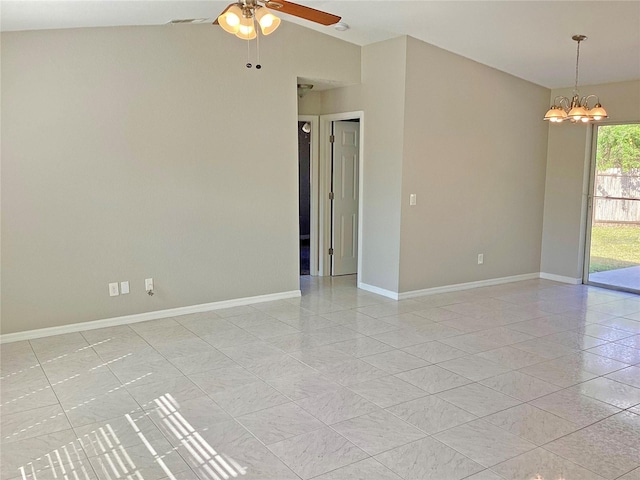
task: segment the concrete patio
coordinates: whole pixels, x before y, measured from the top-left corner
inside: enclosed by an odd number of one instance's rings
[[[640,266],[624,268],[594,273],[589,274],[589,281],[595,283],[609,285],[626,289],[630,289],[640,292]]]

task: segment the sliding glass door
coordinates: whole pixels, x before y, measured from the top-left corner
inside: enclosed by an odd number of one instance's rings
[[[587,236],[587,252],[585,266],[585,283],[616,289],[640,293],[640,123],[633,124],[605,125],[596,127],[595,156],[593,160],[591,185],[589,230]]]

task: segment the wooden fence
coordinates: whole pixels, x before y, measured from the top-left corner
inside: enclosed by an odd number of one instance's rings
[[[594,205],[594,222],[599,223],[625,223],[640,224],[640,171],[634,170],[624,173],[617,169],[611,169],[601,172],[597,172],[595,180]]]

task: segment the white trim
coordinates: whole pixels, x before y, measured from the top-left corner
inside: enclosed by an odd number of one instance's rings
[[[536,272],[536,273],[525,274],[491,279],[479,281],[457,284],[412,291],[404,292],[398,294],[398,299],[402,300],[420,296],[451,292],[476,288],[503,284],[512,282],[536,279],[540,278],[540,274]]]
[[[541,272],[539,275],[541,279],[545,279],[575,285],[582,284],[584,279],[580,278],[576,278]]]
[[[363,290],[390,298],[394,300],[399,300],[399,295],[398,293],[360,282],[358,282],[357,287]]]
[[[262,302],[301,297],[301,290],[290,291],[221,301],[209,303],[175,308],[111,318],[92,321],[26,331],[0,335],[0,343],[7,343],[76,332],[123,325],[182,315],[205,312],[226,308],[248,305]]]

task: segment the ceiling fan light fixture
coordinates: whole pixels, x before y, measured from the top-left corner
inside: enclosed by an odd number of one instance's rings
[[[281,20],[270,10],[273,9],[289,15],[327,26],[332,25],[340,21],[341,17],[309,7],[285,0],[234,0],[234,3],[229,4],[213,23],[222,27],[224,31],[233,34],[240,39],[249,41],[258,38],[258,33],[266,36],[271,34],[279,27]],[[257,61],[254,67],[258,70],[262,68],[260,61],[260,42],[256,41],[256,53]],[[251,54],[250,43],[247,43],[247,68],[253,68],[253,63],[249,61]]]
[[[233,34],[237,34],[240,28],[241,18],[243,18],[242,11],[240,7],[236,3],[224,11],[218,18],[218,22],[221,27],[227,32]]]
[[[255,9],[255,17],[260,27],[262,34],[266,36],[274,32],[279,26],[281,22],[280,18],[273,14],[263,7],[260,7]]]
[[[256,31],[254,27],[254,21],[253,17],[245,17],[243,16],[240,20],[239,28],[235,35],[239,38],[246,40],[251,40],[257,37]]]

